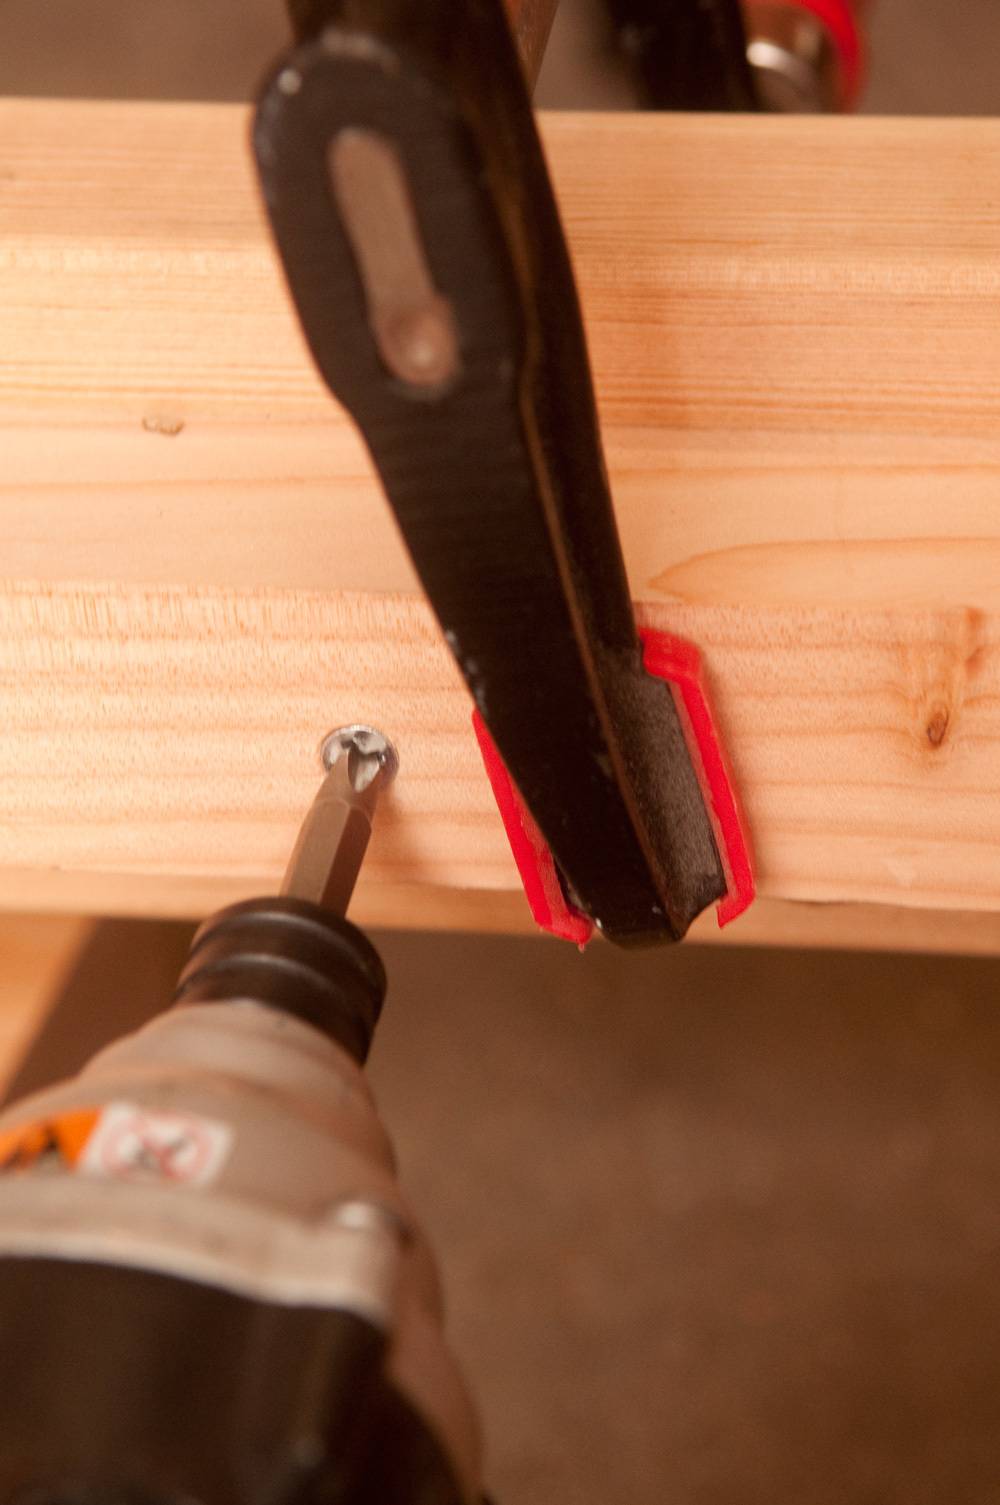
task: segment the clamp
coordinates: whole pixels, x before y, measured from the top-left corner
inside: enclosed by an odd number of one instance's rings
[[[556,929],[578,940],[595,924],[615,942],[630,945],[680,939],[698,912],[715,902],[729,918],[751,901],[753,885],[749,850],[701,681],[686,646],[638,636],[606,475],[583,324],[571,265],[516,46],[501,0],[293,0],[297,41],[266,82],[255,119],[254,146],[272,228],[306,338],[323,378],[358,423],[444,636],[473,695],[495,787],[509,781],[507,830],[518,838],[514,805],[533,822],[535,850],[550,864]]]

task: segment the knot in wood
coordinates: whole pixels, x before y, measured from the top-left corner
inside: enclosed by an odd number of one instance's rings
[[[932,707],[926,723],[925,729],[927,740],[932,748],[937,749],[943,744],[947,734],[949,723],[949,712],[947,707],[939,704]]]

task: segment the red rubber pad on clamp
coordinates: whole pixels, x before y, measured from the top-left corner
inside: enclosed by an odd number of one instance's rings
[[[533,919],[540,928],[559,938],[571,941],[583,948],[590,939],[595,927],[590,919],[572,906],[566,899],[551,850],[521,797],[479,712],[475,709],[472,720],[484,765],[508,839]]]
[[[716,905],[718,923],[721,929],[748,909],[755,895],[754,868],[748,830],[707,690],[700,654],[695,644],[670,634],[642,629],[643,659],[646,672],[669,683],[682,720],[685,737],[713,830],[727,883],[727,893]]]
[[[865,60],[861,32],[850,0],[792,0],[795,4],[815,15],[826,29],[839,56],[843,72],[845,98],[843,104],[846,109],[853,109],[864,86]]]
[[[673,692],[728,884],[726,894],[716,905],[719,927],[727,925],[749,907],[755,892],[753,864],[747,829],[710,704],[697,648],[684,639],[647,629],[640,634],[646,672],[665,681]],[[478,710],[473,713],[473,727],[533,919],[546,932],[584,947],[594,932],[594,923],[567,901],[552,852],[516,788]]]

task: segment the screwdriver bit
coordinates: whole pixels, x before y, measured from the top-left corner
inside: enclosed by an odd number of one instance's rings
[[[308,900],[342,917],[346,913],[370,839],[373,817],[381,792],[393,781],[399,761],[392,743],[374,728],[358,725],[339,729],[324,740],[322,755],[327,774],[302,825],[283,880],[281,896]]]

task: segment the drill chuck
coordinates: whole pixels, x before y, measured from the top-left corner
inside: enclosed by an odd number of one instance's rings
[[[360,1065],[365,1063],[385,994],[386,980],[380,956],[361,931],[347,920],[306,900],[281,897],[243,902],[221,911],[198,930],[174,997],[179,1006],[249,997],[310,1024],[341,1045]]]

